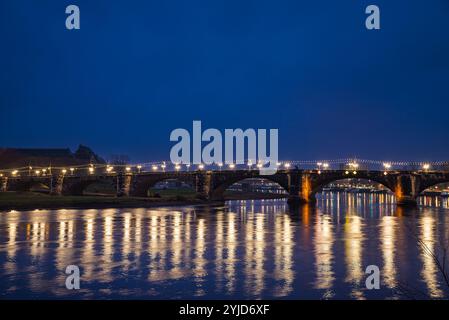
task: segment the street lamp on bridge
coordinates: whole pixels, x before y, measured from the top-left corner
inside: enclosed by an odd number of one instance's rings
[[[357,169],[359,166],[359,164],[355,162],[351,162],[348,164],[350,168]]]
[[[385,168],[384,174],[385,176],[388,175],[388,172],[387,172],[390,168],[391,170],[391,164],[389,163],[383,163],[383,167]]]

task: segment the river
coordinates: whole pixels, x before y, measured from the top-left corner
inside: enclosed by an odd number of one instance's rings
[[[365,299],[448,298],[448,291],[438,267],[430,253],[439,253],[449,238],[449,206],[447,198],[428,197],[420,199],[421,206],[413,209],[396,207],[393,196],[368,194],[324,193],[319,195],[316,206],[309,205],[291,211],[284,200],[257,200],[231,201],[222,207],[196,207],[141,209],[42,210],[0,212],[0,299],[282,299]],[[79,266],[80,274],[80,290],[68,290],[65,284],[67,276],[64,271],[68,265]],[[367,290],[365,282],[369,275],[365,271],[370,264],[378,267],[380,272],[380,289]]]

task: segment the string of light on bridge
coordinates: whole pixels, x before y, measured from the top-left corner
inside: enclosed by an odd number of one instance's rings
[[[138,164],[87,164],[67,167],[53,166],[43,167],[29,166],[17,168],[0,169],[0,177],[17,177],[24,174],[30,176],[43,176],[57,174],[69,175],[82,174],[94,175],[95,174],[113,174],[118,172],[122,172],[130,174],[134,173],[155,172],[171,172],[205,170],[211,171],[232,170],[254,170],[264,168],[264,163],[251,160],[246,160],[241,163],[229,163],[225,164],[221,163],[213,164],[192,164],[172,163],[168,161],[147,162]],[[433,168],[444,168],[446,171],[449,167],[449,161],[426,162],[412,161],[384,161],[346,158],[348,159],[321,160],[317,161],[306,160],[300,161],[281,161],[277,163],[277,169],[282,170],[300,169],[303,170],[317,170],[319,174],[322,171],[339,169],[354,172],[358,170],[384,170],[385,175],[391,170],[422,170],[427,171]]]

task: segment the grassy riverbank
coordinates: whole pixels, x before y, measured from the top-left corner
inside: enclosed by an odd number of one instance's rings
[[[197,198],[195,193],[182,191],[177,193],[176,190],[165,190],[159,193],[157,197],[142,198],[140,197],[128,197],[118,198],[114,196],[82,195],[84,196],[51,196],[47,194],[28,192],[19,193],[13,192],[0,193],[0,211],[17,210],[49,209],[72,208],[125,208],[170,206],[203,205],[201,204],[214,205],[221,204],[224,202],[216,201],[205,201]],[[253,193],[241,193],[225,192],[225,200],[265,199],[274,198],[278,198],[280,195]]]
[[[195,205],[205,203],[198,199],[177,197],[179,198],[143,198],[127,197],[119,198],[112,196],[52,196],[45,194],[33,193],[29,192],[23,193],[8,193],[0,193],[0,210],[4,211],[11,210],[53,209],[64,208],[121,208],[144,207],[166,206],[185,205]]]

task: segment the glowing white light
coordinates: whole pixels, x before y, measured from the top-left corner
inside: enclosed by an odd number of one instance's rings
[[[204,165],[203,164],[199,164],[198,167],[199,170],[203,170],[204,169]]]
[[[124,169],[128,172],[132,171],[131,170],[131,167],[127,167]]]
[[[181,166],[177,164],[175,166],[175,170],[179,171],[181,168]]]
[[[290,167],[290,163],[285,163],[284,166],[285,168],[289,168]]]
[[[67,172],[67,170],[65,169],[63,169],[61,170],[62,174],[66,174]]]
[[[323,167],[325,168],[328,168],[329,166],[329,164],[327,163],[323,163]]]
[[[113,168],[114,167],[108,166],[107,166],[106,170],[108,173],[112,172]]]
[[[424,164],[422,165],[424,166],[422,166],[424,170],[426,170],[430,169],[430,164],[426,164],[428,163]]]
[[[38,175],[40,174],[40,170],[36,170],[35,172],[37,176]]]
[[[229,167],[230,169],[234,169],[235,168],[235,164],[230,164]]]
[[[94,172],[94,168],[93,167],[89,167],[88,171],[89,169],[89,174],[93,174]]]
[[[349,166],[353,168],[358,168],[359,166],[356,162],[352,162],[348,164],[350,165]]]
[[[391,164],[389,163],[383,163],[384,168],[386,169],[390,169],[391,168]]]
[[[153,165],[152,168],[153,171],[157,171],[158,169],[159,168],[155,165]]]

